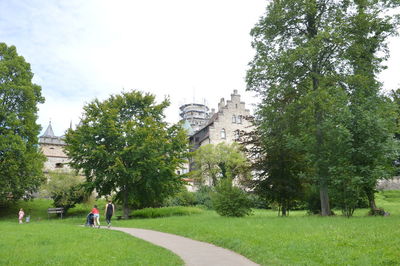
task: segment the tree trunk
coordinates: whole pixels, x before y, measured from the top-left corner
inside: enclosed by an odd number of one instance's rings
[[[315,151],[317,160],[316,164],[320,189],[321,211],[321,215],[326,216],[331,214],[329,203],[328,188],[326,180],[326,171],[324,171],[325,166],[321,163],[317,161],[323,160],[321,153],[321,150],[323,146],[324,140],[322,129],[323,119],[323,112],[319,102],[315,102],[315,121],[316,133],[315,131],[316,144]],[[316,0],[312,0],[309,4],[306,16],[307,24],[307,34],[309,40],[313,40],[318,33],[318,27],[316,22],[317,18],[317,11],[318,5]],[[311,65],[312,71],[311,70],[312,88],[314,92],[320,90],[320,65],[317,58],[314,58]]]
[[[331,213],[329,201],[328,188],[325,182],[321,182],[320,187],[320,192],[321,210],[321,215],[323,216],[327,216],[331,215]]]
[[[373,211],[377,209],[376,203],[375,200],[375,195],[373,190],[366,188],[364,190],[367,196],[369,204],[370,209]]]
[[[123,213],[124,219],[128,219],[129,218],[129,214],[130,210],[128,202],[128,193],[127,189],[124,190],[123,201]]]

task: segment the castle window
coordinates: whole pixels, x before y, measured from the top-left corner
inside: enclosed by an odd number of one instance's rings
[[[234,114],[232,117],[232,123],[236,123],[236,116]]]
[[[242,123],[242,117],[240,114],[237,118],[237,123],[240,124]]]
[[[238,140],[240,136],[239,130],[235,130],[237,131],[234,131],[235,140]]]
[[[63,164],[61,163],[56,163],[55,166],[55,168],[63,168]]]
[[[220,133],[221,135],[221,139],[226,139],[226,132],[224,128],[223,128]]]
[[[238,108],[238,104],[235,104],[235,107]]]

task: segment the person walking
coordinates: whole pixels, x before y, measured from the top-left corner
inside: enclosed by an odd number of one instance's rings
[[[25,214],[22,208],[21,208],[18,214],[19,224],[22,224],[23,222],[23,218]]]
[[[111,220],[112,216],[114,213],[115,209],[114,205],[111,200],[109,200],[105,207],[105,218],[106,216],[107,227],[110,228],[111,226]]]
[[[100,228],[99,214],[99,210],[97,209],[97,205],[94,205],[94,206],[91,212],[93,214],[94,222],[94,227],[98,226],[96,227]]]

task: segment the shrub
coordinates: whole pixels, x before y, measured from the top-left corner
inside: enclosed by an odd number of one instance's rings
[[[136,210],[132,212],[132,216],[140,218],[157,218],[162,217],[175,216],[188,215],[201,213],[201,210],[197,208],[191,207],[163,207],[161,208],[146,208],[138,210]]]
[[[249,193],[248,196],[251,202],[251,206],[252,208],[261,209],[270,209],[271,207],[265,198],[263,198],[258,195],[253,193]]]
[[[213,205],[211,197],[211,195],[214,191],[212,187],[206,186],[200,186],[198,190],[195,193],[194,191],[195,203],[196,205],[200,205],[205,207],[207,209],[213,209]]]
[[[83,202],[87,195],[83,186],[82,185],[83,183],[82,178],[72,173],[66,172],[52,172],[48,174],[50,177],[48,183],[44,187],[45,191],[54,201],[53,205],[56,207],[63,207],[66,213],[68,209],[75,207],[74,206],[78,203]]]
[[[215,211],[222,216],[241,217],[251,214],[251,210],[252,202],[248,197],[246,193],[239,188],[232,185],[232,181],[229,179],[223,179],[216,187],[216,192],[212,195],[212,200]]]
[[[185,190],[176,194],[175,196],[168,198],[165,204],[167,206],[192,206],[196,205],[196,201],[194,193],[186,190]]]

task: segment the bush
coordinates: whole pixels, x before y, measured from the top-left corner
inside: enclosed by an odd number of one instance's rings
[[[78,176],[68,172],[52,172],[48,174],[50,177],[48,183],[44,187],[45,192],[52,198],[54,202],[53,205],[56,207],[63,207],[66,213],[70,208],[73,208],[76,204],[84,201],[88,194],[82,185],[83,183],[82,178]]]
[[[216,192],[212,195],[212,200],[215,211],[222,216],[241,217],[251,214],[251,210],[252,202],[248,197],[246,193],[239,188],[232,185],[232,181],[230,179],[220,180],[220,184],[216,185]]]
[[[271,207],[265,198],[263,198],[258,195],[253,193],[249,193],[248,196],[251,202],[251,206],[252,208],[261,209],[270,209]]]
[[[132,212],[132,216],[140,218],[155,218],[173,216],[178,216],[196,214],[201,213],[201,210],[197,208],[191,207],[163,207],[161,208],[146,208],[138,210],[136,210]]]
[[[196,205],[196,201],[194,193],[186,190],[185,190],[178,193],[173,197],[168,198],[165,204],[167,206],[192,206]]]
[[[212,201],[211,196],[214,191],[212,187],[206,186],[200,186],[198,190],[195,193],[194,191],[195,203],[196,205],[200,205],[205,207],[207,209],[213,209],[213,205]]]

